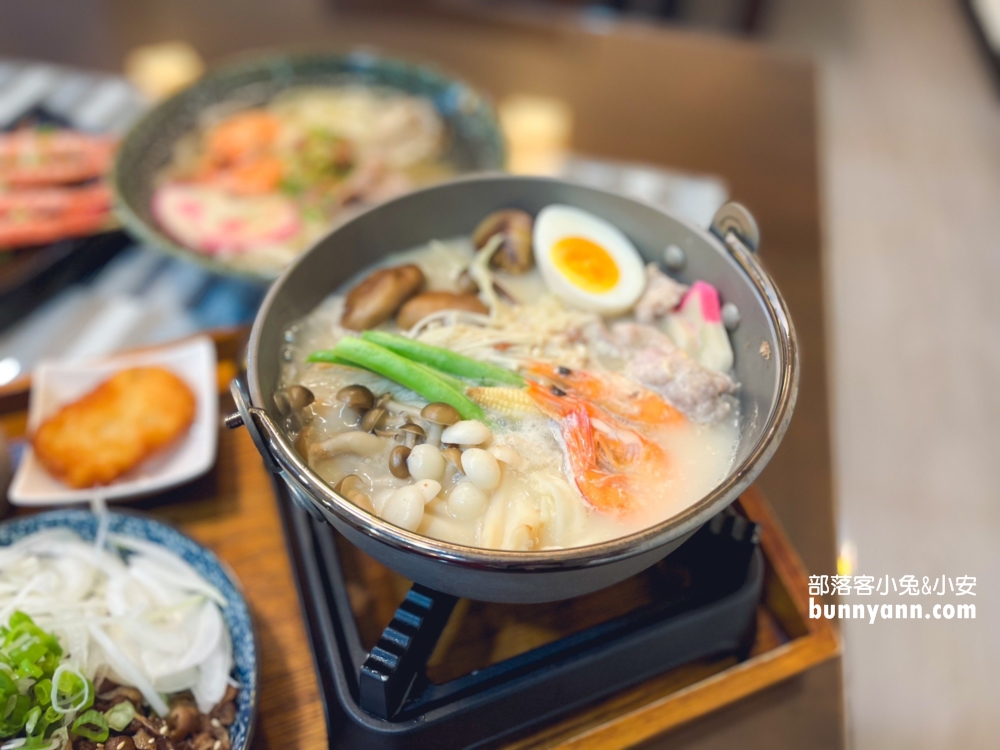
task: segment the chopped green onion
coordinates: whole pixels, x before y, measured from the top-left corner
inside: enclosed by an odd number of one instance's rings
[[[37,704],[44,706],[48,706],[51,701],[51,692],[52,684],[50,679],[46,678],[38,682],[33,686],[33,690]]]
[[[485,413],[478,405],[443,379],[424,367],[415,367],[413,362],[383,347],[357,337],[343,337],[331,351],[333,356],[372,371],[404,386],[431,402],[444,402],[455,408],[463,419],[485,420]]]
[[[51,708],[52,677],[59,667],[63,652],[55,636],[40,629],[26,613],[18,611],[10,615],[5,625],[0,625],[0,739],[26,734],[30,737],[40,737],[54,721],[60,721],[59,714],[50,714]]]
[[[66,713],[85,710],[93,704],[94,696],[93,688],[90,682],[81,672],[66,665],[62,665],[55,672],[52,679],[53,685],[51,693],[52,708],[59,713]]]
[[[449,374],[481,382],[521,386],[525,385],[524,379],[516,373],[501,367],[467,357],[444,348],[430,345],[383,331],[367,331],[362,334],[362,338],[370,342],[377,344],[411,360],[427,365]]]
[[[136,714],[135,708],[131,702],[126,700],[114,706],[103,714],[109,726],[116,731],[122,732],[132,721]]]
[[[44,711],[36,722],[32,731],[27,731],[27,725],[25,728],[29,737],[40,738],[44,737],[51,725],[61,722],[63,717],[55,711],[49,705]],[[35,708],[41,708],[39,705]]]
[[[109,737],[109,724],[104,714],[95,710],[91,709],[79,716],[72,725],[71,729],[71,733],[77,736],[85,738],[95,742],[103,742]]]
[[[41,706],[36,705],[27,713],[24,726],[24,730],[30,737],[34,732],[35,728],[43,712]]]

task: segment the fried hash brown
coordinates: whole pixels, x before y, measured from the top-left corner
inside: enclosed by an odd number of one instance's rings
[[[151,454],[172,442],[188,429],[195,416],[196,401],[191,389],[176,375],[160,367],[140,367],[120,371],[87,395],[61,409],[38,427],[32,442],[36,455],[49,471],[70,486],[78,489],[107,484],[137,465]]]

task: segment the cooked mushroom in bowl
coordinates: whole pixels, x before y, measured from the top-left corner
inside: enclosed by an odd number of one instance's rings
[[[237,379],[232,388],[238,412],[226,423],[246,426],[269,468],[288,486],[291,498],[315,517],[333,524],[350,542],[412,580],[448,593],[489,601],[538,602],[571,597],[613,584],[662,559],[740,494],[770,460],[790,419],[798,384],[795,339],[783,300],[754,254],[757,239],[752,217],[735,203],[721,208],[709,232],[622,196],[556,180],[490,174],[458,180],[387,202],[340,227],[302,256],[270,289],[250,333],[247,386]],[[344,324],[346,302],[375,272],[415,265],[422,283],[397,292],[361,330]],[[308,389],[305,407],[294,409],[284,388]],[[420,300],[413,317],[401,314]]]
[[[332,486],[349,487],[351,502],[396,526],[448,542],[495,549],[534,550],[581,546],[620,537],[666,520],[704,496],[729,472],[737,449],[739,413],[731,343],[721,320],[718,290],[704,280],[683,284],[643,258],[623,233],[596,215],[567,206],[549,205],[534,216],[518,209],[503,209],[484,216],[470,236],[441,239],[390,256],[341,288],[288,330],[281,389],[274,396],[303,459]]]

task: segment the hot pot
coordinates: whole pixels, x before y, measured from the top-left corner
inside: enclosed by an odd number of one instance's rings
[[[667,556],[707,521],[734,501],[762,470],[778,446],[791,416],[797,389],[798,365],[794,333],[785,303],[755,254],[758,233],[752,217],[739,204],[729,204],[718,211],[709,232],[636,200],[599,190],[547,178],[489,175],[462,179],[420,190],[374,208],[332,231],[290,266],[271,287],[257,315],[249,341],[247,382],[234,381],[233,394],[239,411],[226,422],[247,427],[269,470],[286,483],[296,501],[316,518],[330,523],[357,547],[408,578],[439,591],[473,599],[517,603],[553,601],[601,589],[633,575]],[[278,387],[285,331],[346,280],[381,257],[440,238],[468,235],[481,218],[496,209],[517,207],[534,214],[551,203],[574,205],[611,221],[631,239],[647,261],[661,262],[683,281],[705,279],[719,288],[731,332],[741,412],[738,448],[730,473],[708,494],[679,515],[638,533],[591,546],[551,551],[514,552],[472,548],[431,539],[391,525],[342,498],[299,456],[283,429],[273,396]]]

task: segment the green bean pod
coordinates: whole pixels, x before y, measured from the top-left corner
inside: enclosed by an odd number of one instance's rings
[[[367,331],[362,334],[362,338],[414,361],[419,362],[451,375],[465,378],[485,384],[501,384],[519,386],[525,386],[525,380],[516,373],[498,366],[470,358],[443,348],[430,345],[400,336],[381,331]]]
[[[329,352],[318,352],[310,356],[311,361],[330,361],[330,358],[314,359],[319,354],[337,359],[337,363],[362,367],[394,381],[415,392],[430,402],[441,402],[449,404],[465,419],[485,420],[485,412],[462,392],[427,366],[413,362],[386,348],[354,336],[343,337]]]

